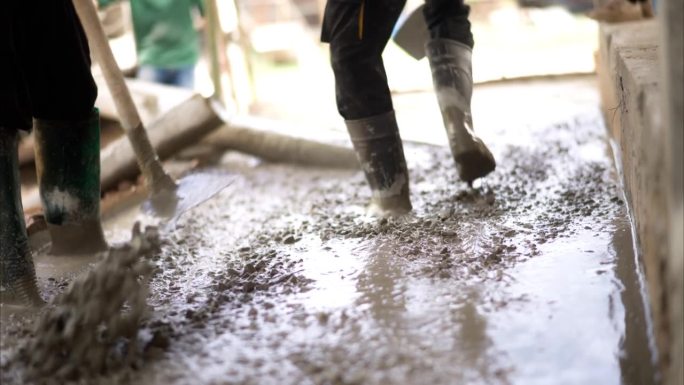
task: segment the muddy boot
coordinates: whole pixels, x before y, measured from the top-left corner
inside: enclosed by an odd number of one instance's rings
[[[107,246],[100,221],[100,138],[99,113],[95,110],[89,118],[77,121],[51,121],[39,119],[34,120],[36,164],[41,199],[49,232],[52,240],[51,254],[63,255],[68,254],[86,254],[106,250]]]
[[[452,153],[461,179],[469,183],[478,178],[483,177],[495,169],[495,161],[493,156],[482,140],[475,135],[473,128],[471,109],[471,100],[473,87],[471,57],[472,49],[465,45],[454,40],[442,39],[433,39],[426,44],[426,51],[431,67],[435,92],[437,96]]]
[[[0,127],[0,285],[4,289],[0,292],[2,303],[16,302],[26,305],[37,305],[43,303],[37,287],[35,270],[28,245],[28,240],[24,220],[21,198],[17,148],[18,140],[18,130]]]
[[[408,173],[401,140],[393,111],[384,114],[362,119],[345,121],[359,161],[372,191],[371,212],[378,215],[392,215],[405,213],[413,209],[410,202]]]

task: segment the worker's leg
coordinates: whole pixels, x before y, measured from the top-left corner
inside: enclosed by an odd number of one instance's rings
[[[323,40],[330,43],[331,60],[336,82],[336,98],[339,112],[345,120],[356,152],[373,193],[373,206],[383,213],[404,212],[411,209],[407,169],[381,54],[385,47],[395,23],[404,6],[405,0],[360,0],[356,1],[330,0],[326,6],[323,30]]]
[[[22,76],[15,61],[16,57],[13,48],[12,8],[10,2],[0,2],[0,79],[0,285],[2,289],[3,302],[7,300],[6,294],[15,297],[26,304],[41,302],[38,292],[34,267],[29,248],[22,205],[17,152],[19,129],[31,130],[31,120],[28,98],[23,85]]]
[[[194,74],[195,70],[195,65],[192,65],[183,67],[175,69],[174,79],[173,84],[179,87],[186,88],[191,90],[194,89],[194,82],[195,78]]]
[[[431,39],[448,39],[457,41],[472,48],[474,43],[469,17],[470,7],[464,3],[464,0],[425,0],[424,14],[430,33]]]
[[[15,50],[19,59],[34,121],[37,171],[42,203],[51,236],[53,253],[66,254],[75,254],[107,249],[100,222],[99,202],[100,198],[99,173],[99,117],[93,106],[98,90],[91,75],[89,50],[83,30],[70,0],[54,0],[49,2],[35,1],[17,2],[14,26],[15,34]]]
[[[144,81],[149,82],[160,83],[164,83],[165,78],[163,70],[152,66],[146,65],[141,65],[138,69],[137,74],[137,78]]]
[[[431,39],[426,46],[426,52],[430,62],[434,86],[453,156],[461,179],[468,182],[484,176],[495,169],[495,159],[482,140],[474,134],[471,110],[471,100],[473,87],[471,59],[473,40],[468,19],[469,7],[460,0],[426,0],[424,14],[430,30]]]
[[[35,271],[28,245],[28,241],[22,207],[17,151],[18,141],[18,130],[0,126],[0,286],[4,288],[2,301],[7,300],[6,293],[25,304],[38,304],[42,302],[38,293]]]
[[[91,61],[87,40],[74,9],[71,0],[52,0],[47,2],[36,0],[23,0],[17,5],[14,17],[15,43],[15,50],[20,61],[31,103],[31,110],[33,117],[38,119],[61,120],[80,119],[90,116],[97,94],[97,88],[90,72]]]
[[[37,173],[40,186],[40,194],[52,241],[52,254],[81,254],[105,250],[107,246],[100,222],[100,143],[99,114],[95,109],[88,117],[78,120],[73,119],[68,121],[58,120],[36,119],[34,126]]]
[[[195,66],[193,65],[177,68],[162,68],[146,65],[142,65],[138,70],[137,77],[142,80],[152,82],[169,85],[190,89],[194,89],[194,72]]]

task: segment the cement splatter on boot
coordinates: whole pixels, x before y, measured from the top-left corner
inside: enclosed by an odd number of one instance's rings
[[[394,216],[408,213],[412,208],[410,200],[408,171],[394,112],[393,110],[387,113],[362,119],[345,121],[360,164],[372,192],[372,198],[369,207],[369,214],[379,216]]]
[[[447,39],[433,39],[426,44],[426,50],[432,72],[433,83],[442,115],[452,154],[458,170],[460,179],[470,184],[474,180],[485,176],[492,172],[496,166],[495,159],[485,144],[474,132],[471,110],[471,100],[473,87],[472,72],[472,51],[470,47],[456,41]]]
[[[410,212],[412,208],[410,203],[408,187],[408,174],[399,173],[393,177],[394,183],[386,189],[373,190],[371,201],[368,207],[368,214],[380,217],[389,217],[400,216]]]
[[[99,112],[95,109],[88,117],[76,120],[57,120],[35,119],[34,124],[36,169],[42,204],[52,241],[51,253],[58,255],[69,255],[88,254],[107,250],[107,244],[100,222],[100,139]]]

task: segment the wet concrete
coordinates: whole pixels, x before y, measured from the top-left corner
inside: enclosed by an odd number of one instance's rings
[[[630,226],[605,140],[604,129],[597,107],[544,125],[515,128],[515,133],[486,138],[499,162],[495,173],[472,189],[459,182],[447,147],[411,144],[406,146],[414,212],[402,218],[378,220],[364,215],[370,193],[360,172],[308,169],[261,163],[255,159],[228,153],[216,167],[240,175],[228,189],[177,221],[175,231],[162,234],[161,251],[149,259],[157,267],[150,283],[150,312],[139,334],[145,348],[143,358],[130,368],[110,370],[104,376],[87,377],[85,383],[193,384],[657,384],[638,265],[633,254]],[[17,344],[31,337],[29,317],[4,309],[0,353],[3,383],[22,383],[26,363],[16,357]],[[51,269],[38,258],[39,282],[48,296],[61,291],[74,273]],[[133,221],[142,219],[135,209],[107,221],[106,233],[114,244],[127,239]]]

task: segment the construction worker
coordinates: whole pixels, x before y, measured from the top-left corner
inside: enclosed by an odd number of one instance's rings
[[[199,34],[193,23],[193,10],[203,14],[203,0],[130,0],[134,34],[139,66],[137,77],[143,80],[192,89],[194,85],[194,70],[200,54],[200,43]],[[99,7],[105,7],[119,0],[98,0]]]
[[[389,39],[406,0],[327,0],[322,31],[322,41],[330,43],[332,67],[336,82],[336,95],[338,111],[345,120],[348,131],[372,192],[371,211],[381,214],[401,214],[411,210],[408,173],[381,54]],[[432,70],[434,84],[453,156],[461,179],[469,183],[494,171],[496,161],[483,142],[473,134],[470,104],[472,92],[471,52],[474,43],[468,19],[469,7],[461,0],[425,0],[424,15],[430,36],[425,48]]]
[[[51,240],[51,254],[84,254],[107,249],[100,220],[100,162],[99,116],[94,104],[97,94],[97,88],[91,75],[88,43],[70,0],[52,0],[47,2],[32,0],[3,2],[0,6],[0,78],[0,281],[3,297],[9,295],[25,304],[42,303],[37,287],[35,271],[29,248],[21,200],[17,150],[20,130],[28,131],[34,128],[36,165],[41,201]]]

